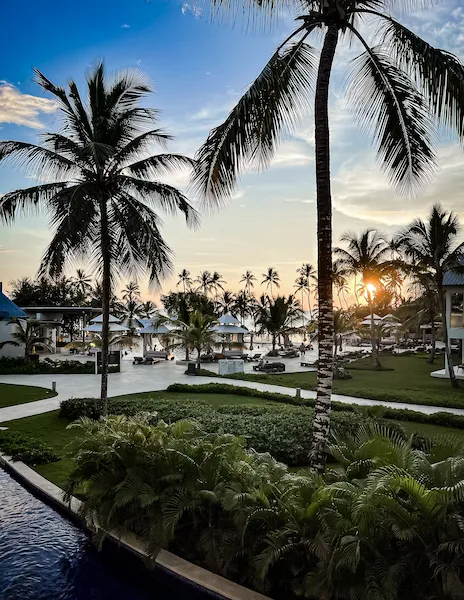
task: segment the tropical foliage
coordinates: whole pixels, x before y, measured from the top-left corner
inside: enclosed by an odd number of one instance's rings
[[[14,329],[11,334],[12,339],[0,342],[0,349],[6,346],[11,345],[18,347],[24,346],[25,357],[27,358],[31,356],[35,350],[35,346],[41,346],[49,349],[52,342],[50,338],[40,335],[41,325],[39,321],[32,319],[24,320],[22,319],[14,318],[9,320],[9,324],[14,327]]]
[[[169,425],[162,421],[154,425],[148,416],[118,416],[98,421],[83,418],[73,426],[81,432],[75,443],[75,462],[66,493],[85,492],[84,515],[98,527],[122,534],[129,530],[144,538],[153,556],[164,546],[210,569],[277,598],[373,599],[448,598],[457,600],[464,595],[462,551],[464,494],[463,440],[437,438],[420,450],[414,450],[409,441],[379,425],[363,426],[353,435],[336,437],[329,449],[342,468],[327,472],[325,478],[308,472],[295,474],[268,455],[245,449],[241,439],[228,434],[206,434],[197,423],[181,420]]]
[[[284,337],[299,330],[295,323],[301,316],[301,312],[298,301],[291,295],[287,297],[283,296],[278,296],[275,298],[263,295],[256,306],[255,313],[255,321],[259,333],[266,332],[271,336],[272,347],[272,351],[275,355],[277,339],[281,336]]]

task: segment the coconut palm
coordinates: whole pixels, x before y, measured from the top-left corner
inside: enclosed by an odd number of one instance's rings
[[[212,279],[212,275],[209,271],[205,270],[199,274],[195,281],[198,285],[196,292],[197,291],[201,291],[207,297],[209,293],[214,288]]]
[[[222,295],[217,298],[217,305],[221,314],[223,315],[232,312],[234,305],[235,307],[236,297],[231,291],[225,290]]]
[[[220,291],[224,291],[224,287],[223,286],[226,282],[223,278],[222,280],[222,275],[216,271],[214,271],[211,277],[211,282],[212,290],[214,291],[216,300]]]
[[[348,311],[348,303],[345,294],[348,290],[348,283],[347,279],[346,272],[342,265],[339,261],[334,261],[332,268],[332,274],[333,286],[337,291],[337,295],[341,309],[342,307],[342,298],[345,302],[346,308]]]
[[[12,345],[17,347],[24,346],[25,357],[27,358],[33,353],[35,344],[39,344],[46,347],[50,352],[51,350],[52,339],[38,334],[42,325],[39,321],[32,319],[25,321],[22,319],[14,318],[9,320],[9,324],[14,325],[17,329],[11,333],[12,340],[7,340],[0,343],[0,349],[8,345]]]
[[[352,232],[347,232],[341,237],[341,241],[347,243],[347,249],[338,247],[333,250],[338,258],[337,262],[344,271],[346,276],[360,277],[360,283],[356,290],[356,294],[360,289],[366,300],[369,308],[371,320],[371,337],[373,367],[380,368],[380,363],[378,357],[378,345],[376,341],[374,317],[376,293],[384,287],[383,278],[390,273],[393,267],[391,262],[387,260],[390,250],[390,246],[381,233],[373,229],[367,229],[359,234]]]
[[[245,289],[248,295],[251,296],[251,290],[254,286],[254,282],[256,281],[256,278],[253,273],[249,270],[247,270],[242,276],[239,282],[240,283],[244,283],[245,285]]]
[[[189,316],[188,322],[175,321],[174,324],[178,326],[169,334],[174,338],[179,339],[184,346],[197,351],[197,368],[201,369],[201,353],[203,349],[212,347],[217,344],[217,334],[213,331],[213,327],[217,324],[217,319],[210,315],[205,315],[198,311],[194,311]]]
[[[178,278],[177,286],[182,285],[183,291],[185,294],[187,290],[190,290],[193,282],[190,272],[186,269],[185,268],[178,275],[179,280]]]
[[[192,165],[192,160],[184,156],[173,154],[150,155],[155,144],[163,146],[171,137],[157,126],[157,111],[141,105],[151,90],[145,78],[137,72],[123,71],[110,79],[106,78],[103,64],[99,64],[88,76],[84,102],[75,82],[69,81],[67,90],[57,86],[36,70],[37,82],[44,91],[52,94],[61,118],[61,127],[58,133],[44,133],[41,146],[26,142],[0,141],[0,160],[15,159],[19,165],[29,167],[29,174],[48,178],[50,182],[4,194],[0,202],[0,219],[9,224],[21,213],[40,208],[50,211],[55,234],[42,260],[40,271],[43,275],[55,276],[60,273],[66,261],[85,258],[92,264],[102,283],[102,362],[101,397],[106,404],[108,377],[107,365],[110,297],[117,276],[135,276],[140,269],[147,269],[151,284],[159,282],[171,269],[171,252],[161,235],[159,218],[153,208],[158,207],[169,213],[181,211],[191,225],[197,223],[197,215],[182,192],[156,179],[159,175]]]
[[[438,296],[433,275],[427,271],[416,268],[411,274],[412,280],[410,288],[419,293],[418,297],[408,303],[408,308],[413,310],[413,315],[411,321],[414,319],[418,326],[423,325],[430,325],[431,337],[431,349],[427,362],[432,365],[435,359],[436,347],[436,319],[440,311]]]
[[[88,296],[92,288],[92,281],[91,277],[86,274],[83,269],[77,269],[76,274],[71,280],[76,290],[85,298]]]
[[[156,314],[157,310],[156,304],[152,301],[148,300],[140,304],[137,308],[136,314],[146,319],[150,319]]]
[[[250,297],[247,291],[239,291],[236,295],[234,299],[233,305],[231,309],[232,314],[240,316],[240,321],[243,326],[247,315],[251,314]]]
[[[265,167],[270,164],[279,143],[297,124],[300,116],[314,106],[319,299],[319,368],[314,440],[314,465],[322,470],[329,427],[332,369],[333,306],[332,289],[332,206],[330,172],[329,90],[335,55],[341,41],[358,42],[364,50],[351,64],[348,81],[349,104],[361,126],[373,134],[380,165],[399,192],[416,191],[429,179],[437,160],[433,147],[434,125],[438,122],[455,129],[461,138],[464,134],[464,70],[459,60],[449,53],[434,48],[392,16],[391,9],[405,12],[423,8],[429,3],[422,0],[304,0],[278,2],[266,0],[211,0],[212,14],[222,19],[225,13],[252,23],[267,22],[280,18],[283,10],[295,14],[295,29],[278,47],[270,60],[221,125],[215,128],[197,154],[198,162],[194,178],[196,188],[208,202],[226,201],[233,196],[240,171],[251,166]],[[363,34],[368,19],[378,26],[371,47]],[[324,37],[320,56],[306,42],[311,35]]]
[[[137,282],[130,281],[122,291],[122,300],[129,302],[133,302],[140,301],[140,288]]]
[[[446,360],[452,387],[458,387],[454,371],[449,344],[446,317],[445,294],[443,283],[444,274],[450,270],[462,270],[462,259],[464,255],[464,243],[458,243],[457,239],[460,232],[460,224],[457,215],[446,211],[437,203],[432,208],[427,220],[416,219],[402,230],[395,239],[396,246],[403,251],[406,257],[416,271],[428,272],[433,279],[438,298],[442,321],[443,339],[445,346]]]
[[[333,314],[334,318],[334,361],[338,360],[337,359],[338,349],[342,350],[342,336],[343,334],[353,330],[356,326],[356,319],[354,315],[343,309],[339,308],[334,310]]]
[[[305,276],[301,275],[295,279],[295,283],[293,287],[295,288],[295,293],[301,293],[301,301],[302,317],[302,321],[303,327],[305,326],[304,309],[304,296],[308,289],[308,280]],[[311,316],[311,310],[310,313]]]
[[[317,284],[317,272],[310,263],[303,263],[302,266],[297,269],[297,272],[300,276],[305,278],[307,282],[307,287],[306,291],[308,296],[308,304],[309,316],[310,320],[312,319],[311,294],[311,288],[313,284]]]
[[[272,344],[272,354],[276,355],[276,343],[279,336],[285,336],[298,330],[298,328],[293,327],[293,320],[301,317],[301,311],[297,302],[293,295],[286,296],[277,296],[275,299],[269,296],[262,295],[259,303],[256,308],[256,324],[259,334],[266,332],[271,336]]]
[[[266,284],[266,289],[270,289],[270,296],[273,297],[273,285],[278,288],[280,288],[280,277],[277,271],[272,267],[268,267],[267,272],[262,274],[263,280],[260,285]]]

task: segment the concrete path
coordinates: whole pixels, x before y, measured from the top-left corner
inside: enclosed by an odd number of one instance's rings
[[[184,374],[185,367],[179,366],[172,362],[159,363],[153,366],[142,365],[136,366],[123,361],[121,373],[109,375],[109,397],[137,393],[164,390],[172,383],[187,383],[197,385],[215,382],[224,383],[266,391],[292,395],[296,394],[295,388],[246,381],[208,377],[191,377]],[[62,400],[71,398],[98,397],[100,388],[100,375],[10,375],[0,377],[0,383],[20,384],[51,388],[53,380],[57,383],[58,395],[52,398],[13,406],[0,409],[0,422],[3,422],[56,410]],[[381,406],[400,409],[408,409],[428,414],[439,412],[446,412],[464,416],[464,409],[460,409],[402,403],[384,402],[373,400],[333,394],[332,399],[339,402],[367,406]],[[315,392],[302,390],[300,395],[304,398],[316,398]]]

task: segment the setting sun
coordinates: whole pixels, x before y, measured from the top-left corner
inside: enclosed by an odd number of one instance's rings
[[[368,296],[373,297],[375,294],[377,290],[376,286],[375,285],[371,283],[367,283],[365,287],[366,289],[366,296]]]

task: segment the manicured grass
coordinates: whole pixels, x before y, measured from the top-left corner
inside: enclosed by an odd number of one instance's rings
[[[157,392],[150,392],[131,394],[117,397],[123,399],[128,400],[132,398],[161,398],[169,400],[174,400],[179,399],[183,400],[190,399],[200,399],[209,403],[215,406],[233,404],[231,405],[242,404],[261,404],[269,403],[269,401],[261,398],[255,397],[240,396],[233,394],[202,394],[197,392],[193,393],[184,393],[159,391]]]
[[[360,360],[346,367],[353,379],[334,381],[333,388],[335,393],[356,397],[361,397],[384,401],[460,408],[464,408],[464,384],[461,382],[461,388],[456,390],[451,387],[448,380],[438,379],[430,377],[431,372],[443,368],[443,358],[438,358],[432,366],[427,363],[426,357],[418,356],[403,356],[383,355],[380,360],[383,367],[394,370],[378,371],[366,370],[369,358]],[[231,377],[235,379],[243,379],[265,383],[312,390],[316,390],[317,375],[314,371],[302,373],[276,374],[236,374]]]
[[[46,388],[30,386],[0,383],[0,408],[11,406],[53,397],[57,395],[56,393]]]

